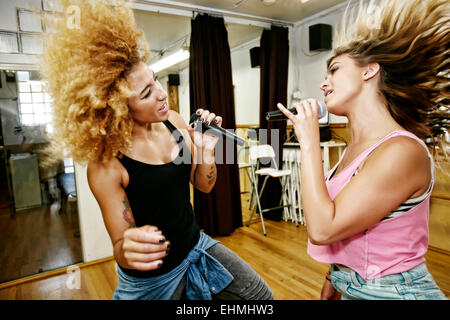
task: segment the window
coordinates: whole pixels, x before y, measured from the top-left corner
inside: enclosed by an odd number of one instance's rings
[[[19,104],[19,108],[22,126],[38,126],[40,125],[45,126],[46,132],[52,133],[52,99],[46,91],[44,82],[36,80],[30,80],[30,71],[17,71]]]
[[[28,54],[42,54],[43,52],[43,43],[41,38],[39,35],[25,34],[21,34],[20,36],[21,38],[22,52]]]
[[[41,21],[39,15],[32,11],[18,8],[17,11],[19,25],[19,29],[20,31],[31,32],[42,32],[42,28]]]
[[[19,51],[18,41],[17,38],[17,34],[12,32],[0,32],[0,52],[7,53],[18,53]]]

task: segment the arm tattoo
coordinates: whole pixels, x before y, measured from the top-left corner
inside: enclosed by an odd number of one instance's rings
[[[208,182],[209,185],[211,185],[215,182],[216,178],[216,168],[213,164],[211,167],[211,170],[209,174],[207,174]]]
[[[135,223],[134,218],[130,209],[128,200],[124,199],[126,200],[123,200],[124,207],[123,214],[124,220],[129,224],[129,228],[133,228],[135,227]]]

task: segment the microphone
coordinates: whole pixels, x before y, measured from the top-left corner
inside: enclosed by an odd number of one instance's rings
[[[266,120],[269,121],[274,121],[287,120],[287,118],[280,110],[276,110],[276,111],[267,112],[266,115]],[[322,118],[323,117],[327,114],[327,108],[324,102],[318,101],[318,107],[319,105],[318,112],[318,119]],[[296,108],[290,108],[289,111],[295,115],[297,114],[297,112]]]
[[[234,140],[237,144],[241,146],[244,145],[245,141],[244,139],[227,130],[212,123],[207,126],[205,123],[201,123],[202,127],[202,132],[208,131],[208,133],[212,134],[219,137],[223,136],[225,138]],[[199,120],[200,116],[199,116],[194,113],[194,114],[191,115],[190,124],[196,122],[200,122]]]

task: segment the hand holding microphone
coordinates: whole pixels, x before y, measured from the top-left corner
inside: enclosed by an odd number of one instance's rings
[[[266,113],[266,120],[271,121],[277,121],[289,119],[295,124],[294,116],[298,114],[298,108],[302,108],[303,114],[312,116],[315,112],[314,109],[314,105],[317,101],[318,106],[316,120],[322,118],[327,114],[327,110],[326,106],[323,102],[312,99],[307,99],[298,104],[294,108],[287,109],[279,102],[277,106],[280,110]],[[223,128],[207,118],[202,123],[199,119],[214,115],[212,118],[216,116],[205,110],[199,109],[196,113],[192,114],[189,123],[193,127],[196,123],[201,125],[201,132],[207,132],[218,137],[223,137],[234,141],[241,146],[245,144],[245,140],[230,131]],[[309,107],[305,108],[302,103],[309,103]],[[220,119],[220,124],[221,122],[222,118],[217,116],[215,120]]]
[[[278,121],[287,120],[288,118],[281,110],[277,110],[275,111],[267,112],[266,115],[266,120],[269,121]],[[319,119],[323,117],[327,114],[327,110],[326,105],[322,102],[317,100],[318,104],[318,119]],[[286,109],[294,115],[297,115],[297,110],[294,106],[293,108]],[[278,104],[282,106],[280,103]]]
[[[231,132],[223,128],[216,124],[212,121],[205,120],[201,122],[202,115],[197,112],[197,113],[192,114],[191,117],[190,122],[189,120],[190,125],[196,124],[200,125],[201,123],[201,131],[203,132],[207,131],[207,133],[214,135],[218,137],[222,137],[233,140],[234,141],[240,146],[244,145],[245,141],[245,140]]]
[[[273,112],[269,117],[276,118],[280,120],[290,119],[293,124],[297,138],[302,148],[308,148],[315,144],[319,145],[320,141],[319,124],[318,119],[326,115],[327,110],[325,104],[322,103],[314,99],[302,100],[300,103],[295,104],[293,108],[287,109],[280,103],[277,104],[279,111],[283,116],[281,116],[277,113],[273,116],[276,111]]]

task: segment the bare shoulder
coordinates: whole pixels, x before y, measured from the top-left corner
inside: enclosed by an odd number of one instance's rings
[[[373,153],[373,159],[383,160],[394,159],[399,163],[403,165],[405,164],[409,164],[413,166],[422,165],[429,166],[429,161],[428,154],[424,147],[417,141],[411,138],[403,136],[397,136],[386,141],[379,146]]]
[[[181,131],[185,139],[187,139],[187,141],[190,141],[190,136],[188,130],[188,126],[185,121],[181,116],[180,114],[175,111],[171,110],[169,110],[169,120],[175,127]]]
[[[94,162],[89,162],[87,169],[87,175],[89,183],[91,186],[101,185],[105,185],[105,183],[117,183],[122,184],[124,179],[124,174],[126,170],[124,168],[117,158],[114,158],[106,163]]]
[[[430,180],[431,176],[430,163],[426,149],[417,141],[408,137],[403,136],[399,136],[390,139],[381,144],[367,159],[364,164],[365,169],[376,175],[384,178],[393,182],[394,180],[401,181],[408,181],[409,184],[412,184],[421,189],[426,188]]]

